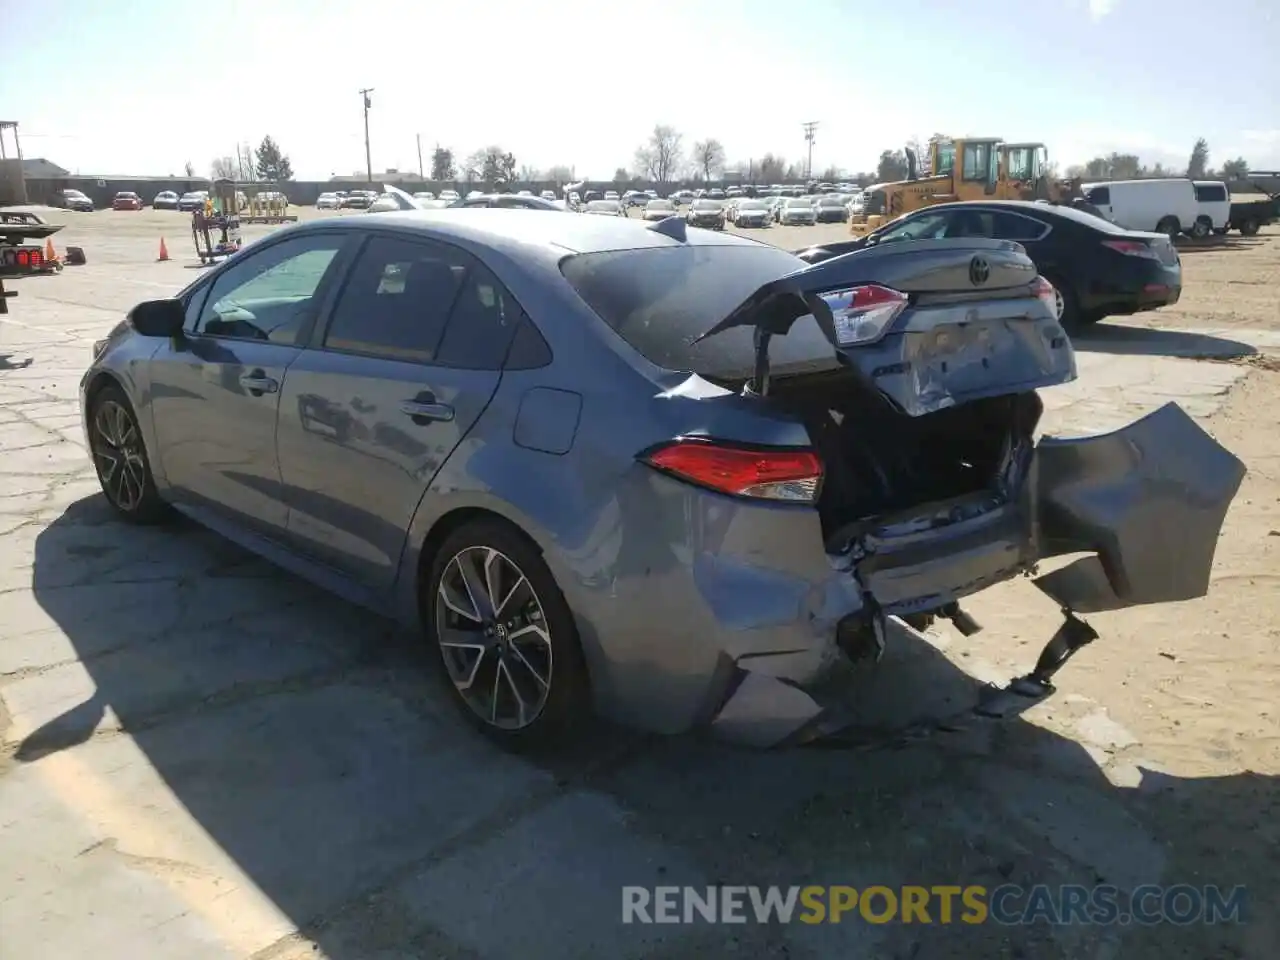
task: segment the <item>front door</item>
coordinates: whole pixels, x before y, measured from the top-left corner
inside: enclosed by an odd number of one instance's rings
[[[372,236],[359,254],[330,315],[313,334],[311,345],[291,366],[281,397],[278,442],[292,544],[374,589],[393,584],[409,524],[436,472],[466,437],[498,388],[503,359],[520,310],[480,261],[461,250],[424,239],[387,234]]]
[[[315,308],[344,239],[336,234],[307,234],[244,252],[192,295],[187,304],[186,336],[161,348],[151,360],[151,388],[160,464],[178,500],[215,511],[270,537],[283,534],[288,512],[282,501],[275,438],[277,409],[288,368],[301,351],[298,339],[313,324]]]

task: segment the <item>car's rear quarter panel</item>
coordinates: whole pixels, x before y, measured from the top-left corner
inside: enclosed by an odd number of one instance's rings
[[[484,510],[507,518],[537,543],[573,610],[601,713],[658,732],[679,732],[710,716],[731,676],[732,661],[748,656],[760,670],[802,679],[819,671],[831,653],[835,620],[860,604],[851,579],[835,576],[825,554],[817,511],[805,506],[737,501],[661,475],[636,460],[640,452],[685,432],[760,442],[801,443],[808,439],[802,426],[783,416],[761,417],[749,402],[728,393],[714,401],[673,394],[649,378],[658,373],[606,329],[556,272],[489,257],[489,263],[537,322],[555,357],[551,366],[505,373],[492,402],[469,435],[443,466],[414,518],[401,568],[399,601],[408,617],[416,615],[419,570],[427,537],[457,511]],[[575,392],[582,397],[580,417],[569,452],[550,453],[519,446],[514,440],[523,399],[538,388]]]

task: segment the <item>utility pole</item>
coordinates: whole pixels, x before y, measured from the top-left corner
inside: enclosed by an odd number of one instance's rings
[[[421,140],[421,135],[417,133],[416,137],[419,168],[420,179],[425,180],[425,175],[423,163]]]
[[[369,131],[369,125],[368,116],[371,103],[369,95],[373,90],[373,88],[366,88],[359,91],[363,99],[364,123],[364,129],[366,153],[367,178],[369,183],[373,182]]]
[[[806,175],[807,179],[812,177],[812,155],[816,129],[819,125],[818,121],[803,122],[804,133],[805,139],[808,145],[808,154]]]

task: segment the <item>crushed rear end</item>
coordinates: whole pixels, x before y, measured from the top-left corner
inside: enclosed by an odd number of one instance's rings
[[[1112,434],[1076,439],[1035,438],[1043,407],[1036,391],[1076,379],[1073,345],[1054,318],[1053,293],[1018,244],[969,239],[895,243],[839,256],[764,285],[699,339],[747,326],[755,339],[755,369],[746,379],[720,382],[736,406],[745,400],[802,423],[810,445],[774,450],[717,434],[715,416],[705,417],[705,430],[645,454],[652,467],[731,496],[799,501],[816,508],[831,574],[844,607],[834,618],[834,642],[855,657],[881,652],[888,616],[942,615],[967,633],[979,629],[959,605],[964,598],[1011,577],[1033,573],[1041,560],[1075,552],[1087,556],[1034,582],[1060,605],[1066,618],[1033,671],[1009,688],[1026,698],[1048,694],[1052,675],[1074,651],[1097,635],[1074,615],[1204,595],[1220,527],[1246,471],[1240,463],[1172,403]],[[806,736],[825,722],[822,707],[800,689],[804,679],[771,669],[766,676],[744,657],[718,692],[711,725],[733,739],[760,744]],[[797,325],[818,323],[835,361],[818,370],[791,371],[773,363],[771,352]],[[795,544],[741,546],[742,556],[789,553]],[[772,517],[759,528],[777,537]]]

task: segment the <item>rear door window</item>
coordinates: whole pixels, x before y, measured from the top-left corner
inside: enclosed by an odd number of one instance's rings
[[[1196,198],[1198,202],[1225,202],[1228,198],[1227,192],[1225,186],[1220,184],[1208,184],[1195,186]]]
[[[520,367],[540,366],[549,359],[549,351],[515,299],[486,266],[471,254],[443,243],[377,235],[367,242],[336,305],[324,337],[324,348],[394,360],[478,370],[501,370],[517,328],[527,324],[531,329],[521,339]]]
[[[998,239],[1011,240],[1021,242],[1040,240],[1047,232],[1047,226],[1039,221],[1027,216],[1001,211],[997,211],[992,214],[994,229],[992,236]]]
[[[452,264],[448,249],[429,242],[386,236],[373,236],[362,251],[333,310],[322,344],[327,349],[373,356],[386,359],[424,363],[433,361],[450,313],[464,281],[466,271]]]

